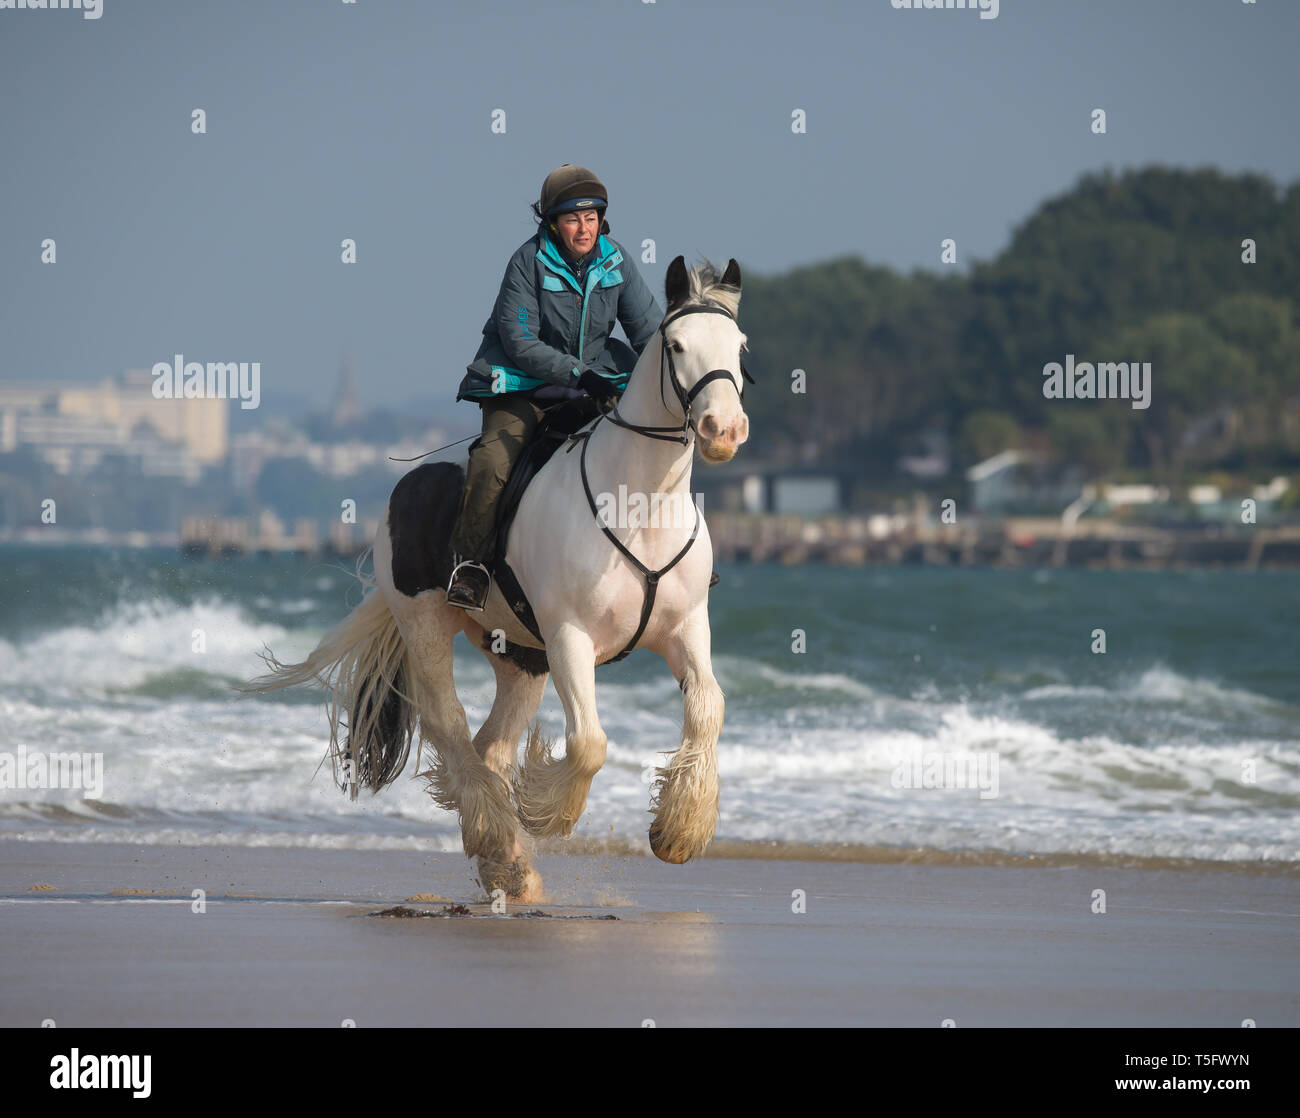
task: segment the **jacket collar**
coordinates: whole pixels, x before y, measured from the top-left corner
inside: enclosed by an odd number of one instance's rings
[[[548,269],[558,274],[565,279],[577,290],[582,291],[576,279],[576,273],[544,228],[539,230],[540,241],[537,256]],[[621,262],[621,255],[604,234],[598,237],[597,246],[589,258],[586,270],[587,287],[590,287],[594,276],[598,273],[602,274],[607,263],[611,262],[611,257],[618,257],[613,263]]]

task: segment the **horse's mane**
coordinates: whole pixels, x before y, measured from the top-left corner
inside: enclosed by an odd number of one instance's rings
[[[721,282],[721,273],[715,265],[706,259],[700,264],[688,270],[689,286],[688,302],[710,303],[720,306],[734,317],[738,314],[738,308],[741,294],[740,289]]]

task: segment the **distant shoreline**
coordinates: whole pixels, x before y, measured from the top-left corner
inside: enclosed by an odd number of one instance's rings
[[[717,563],[767,563],[781,565],[823,564],[839,566],[958,566],[1008,568],[1084,567],[1106,569],[1178,570],[1183,569],[1300,570],[1300,525],[1254,526],[1244,531],[1226,531],[1223,525],[1156,527],[1105,519],[1085,520],[1068,530],[1055,518],[970,518],[958,525],[912,524],[900,531],[880,535],[873,525],[874,516],[837,514],[812,517],[714,512],[707,517]],[[228,520],[199,535],[180,532],[111,532],[107,530],[42,527],[0,529],[0,545],[167,549],[184,558],[219,558],[285,554],[311,558],[356,558],[370,546],[372,534],[360,525],[337,526],[327,538],[259,537],[241,520]]]

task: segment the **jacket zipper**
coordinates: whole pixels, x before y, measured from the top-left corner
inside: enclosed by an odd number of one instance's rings
[[[583,349],[585,341],[585,320],[589,294],[594,288],[595,284],[591,282],[599,266],[603,278],[604,271],[604,263],[598,266],[594,263],[588,267],[584,280],[581,300],[577,358],[580,368],[583,362]]]
[[[580,367],[584,358],[582,352],[585,336],[585,318],[589,294],[609,270],[608,258],[599,265],[592,264],[587,271],[585,287],[582,300],[582,306],[580,318],[580,325],[578,359]],[[599,271],[599,276],[597,279],[597,271]]]
[[[585,336],[585,317],[587,308],[588,296],[592,287],[584,284],[585,288],[582,299],[580,318],[580,329],[578,343],[578,357],[579,367],[581,368],[583,361],[583,351]],[[592,273],[588,271],[587,279],[589,284]]]

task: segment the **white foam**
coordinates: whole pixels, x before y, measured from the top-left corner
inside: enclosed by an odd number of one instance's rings
[[[256,654],[265,645],[273,646],[282,659],[306,656],[321,633],[249,622],[238,607],[216,600],[180,606],[173,602],[133,603],[118,607],[84,625],[55,629],[18,644],[0,639],[0,675],[12,686],[36,686],[58,695],[102,697],[112,691],[136,687],[163,672],[185,668],[237,680],[248,678],[262,670]]]
[[[718,672],[730,705],[717,757],[723,784],[720,837],[990,848],[1016,853],[1110,853],[1149,856],[1300,860],[1300,752],[1295,741],[1268,737],[1292,712],[1276,700],[1152,665],[1119,691],[1057,682],[984,703],[945,700],[933,681],[896,696],[840,672],[802,673],[731,655],[719,658]],[[222,687],[263,671],[256,654],[266,644],[285,662],[303,658],[320,632],[252,621],[236,606],[216,599],[183,606],[160,600],[116,607],[100,617],[16,643],[0,641],[0,747],[104,753],[105,799],[96,805],[71,792],[0,792],[0,832],[12,835],[143,842],[189,841],[363,849],[425,849],[407,844],[456,842],[455,818],[432,803],[421,781],[404,777],[378,797],[349,801],[318,768],[329,734],[319,693],[302,690],[297,698],[191,694],[159,699],[137,689],[186,668]],[[585,831],[642,842],[648,822],[649,781],[681,739],[681,695],[665,665],[647,656],[645,673],[623,683],[598,674],[600,712],[609,740],[607,764],[592,785]],[[890,778],[902,759],[917,753],[997,753],[1000,796],[982,801],[973,790],[896,789]],[[461,643],[456,662],[458,688],[473,728],[487,715],[495,688],[490,666]],[[1082,732],[1049,721],[1070,703],[1093,704],[1100,713]],[[550,689],[538,717],[562,749],[565,718]],[[1138,734],[1111,710],[1151,710]],[[304,598],[283,603],[281,613],[306,612]],[[205,634],[207,652],[193,652],[195,629]],[[1255,784],[1243,782],[1245,761],[1255,764]],[[734,701],[736,693],[762,695],[762,702]]]

